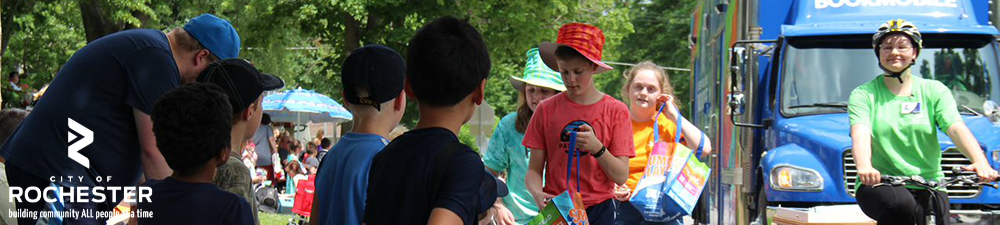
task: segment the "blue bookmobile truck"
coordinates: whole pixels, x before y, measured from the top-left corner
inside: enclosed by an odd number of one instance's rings
[[[924,46],[912,70],[914,75],[940,81],[950,88],[964,120],[994,168],[1000,167],[1000,128],[996,103],[1000,98],[1000,65],[997,38],[1000,33],[995,26],[996,2],[985,0],[705,0],[699,2],[692,15],[691,56],[692,78],[691,121],[707,133],[718,151],[708,159],[713,173],[701,199],[701,206],[694,217],[701,224],[763,224],[768,207],[813,208],[822,206],[855,204],[854,191],[856,172],[851,150],[847,104],[851,90],[882,73],[877,64],[871,41],[874,33],[881,24],[891,19],[901,18],[914,23],[923,34]],[[948,187],[953,221],[972,224],[1000,224],[1000,190],[978,187]],[[958,151],[949,137],[939,131],[940,144],[946,176],[952,166],[968,165],[972,162]]]

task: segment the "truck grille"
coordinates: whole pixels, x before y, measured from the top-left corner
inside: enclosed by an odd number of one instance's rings
[[[960,151],[953,147],[945,150],[942,154],[942,160],[941,167],[947,177],[951,174],[951,168],[955,166],[963,166],[971,164],[971,160],[967,159]],[[851,196],[855,196],[855,184],[857,177],[857,172],[855,163],[852,155],[852,151],[849,149],[843,153],[844,167],[845,187]],[[980,187],[967,187],[951,186],[947,188],[949,198],[974,198],[980,193],[981,189]]]

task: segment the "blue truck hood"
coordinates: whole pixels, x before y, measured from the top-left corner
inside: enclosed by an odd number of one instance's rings
[[[822,149],[826,151],[833,151],[832,154],[817,154],[821,157],[840,157],[842,151],[851,147],[850,128],[848,116],[845,112],[836,114],[827,114],[804,116],[780,120],[776,125],[780,139],[793,142],[808,149]],[[984,117],[962,115],[963,119],[981,146],[989,150],[995,150],[1000,149],[1000,126],[992,123]],[[950,138],[943,132],[938,131],[938,137],[943,149],[954,145]]]

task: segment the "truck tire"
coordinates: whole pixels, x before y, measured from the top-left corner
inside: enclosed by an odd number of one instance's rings
[[[752,224],[763,225],[767,225],[767,208],[768,202],[766,196],[766,185],[765,187],[761,187],[757,194],[755,198],[756,202],[755,203],[755,209],[754,218],[751,220]]]

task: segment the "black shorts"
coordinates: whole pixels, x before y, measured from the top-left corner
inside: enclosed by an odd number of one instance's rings
[[[612,198],[586,208],[587,215],[589,220],[589,224],[614,224],[615,218],[615,213],[616,209]]]
[[[909,189],[902,186],[893,186],[885,185],[872,188],[871,186],[861,185],[856,194],[856,198],[859,205],[863,212],[869,217],[879,221],[879,224],[927,224],[927,216],[934,212],[936,224],[945,224],[946,220],[950,218],[949,211],[949,200],[946,193],[929,190],[925,190]]]

